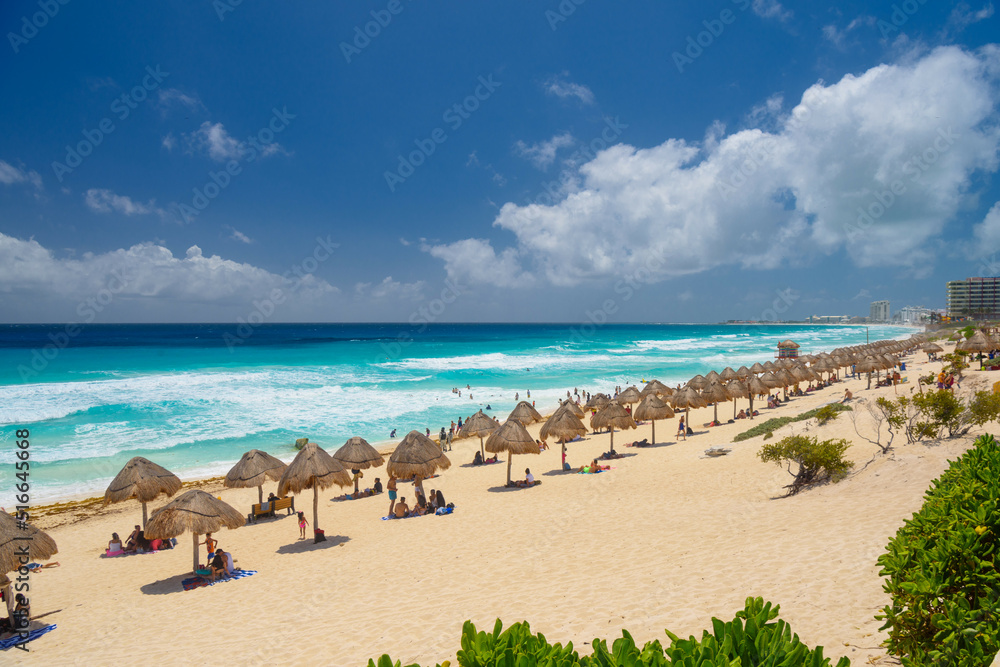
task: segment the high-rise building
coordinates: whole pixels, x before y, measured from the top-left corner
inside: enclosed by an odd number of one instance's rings
[[[948,315],[953,318],[966,316],[973,317],[996,318],[1000,313],[1000,277],[971,277],[964,280],[946,282],[947,294],[946,303]]]
[[[880,301],[875,301],[870,303],[870,321],[877,322],[886,322],[890,320],[890,302],[887,300],[882,300]]]

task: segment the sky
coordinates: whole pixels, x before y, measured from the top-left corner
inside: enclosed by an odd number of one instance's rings
[[[78,0],[9,0],[0,6],[0,124],[0,321],[8,323],[374,321],[712,322],[730,319],[801,319],[814,315],[868,315],[870,301],[943,308],[946,280],[1000,273],[999,22],[991,2],[781,2],[774,0],[609,3],[592,0],[463,3],[380,0],[370,3],[266,2],[239,0],[83,3]]]

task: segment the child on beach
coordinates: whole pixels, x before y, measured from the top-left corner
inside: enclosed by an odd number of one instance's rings
[[[298,514],[298,524],[300,531],[300,539],[306,539],[306,526],[309,524],[304,515],[304,512],[300,511],[296,514]]]
[[[683,439],[686,440],[687,432],[685,425],[684,417],[683,416],[679,419],[678,430],[678,437],[683,436]]]

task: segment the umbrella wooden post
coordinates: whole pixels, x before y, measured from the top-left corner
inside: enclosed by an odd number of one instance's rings
[[[192,533],[193,541],[193,571],[197,571],[199,568],[199,552],[198,548],[199,546],[198,533]]]
[[[356,474],[355,476],[354,493],[356,497],[359,492],[359,478]]]
[[[260,485],[259,487],[258,485],[259,497],[259,504],[263,504],[263,498],[262,485]]]
[[[753,413],[753,394],[751,393],[749,397],[749,418],[752,419],[754,418]]]
[[[655,445],[656,442],[655,437],[655,421],[657,420],[651,420],[652,436],[651,434],[652,440],[652,445]]]
[[[314,522],[313,520],[314,535],[319,528],[318,523],[318,484],[316,484],[314,479],[313,492],[314,490],[313,507],[313,512]]]
[[[484,462],[485,460],[484,441],[482,436],[480,436],[481,452],[481,457]]]
[[[145,530],[148,517],[147,503],[142,501],[142,508],[143,512],[142,523],[143,529]]]
[[[714,408],[714,414],[713,421],[717,423],[718,423],[718,404],[717,402],[713,404]]]
[[[507,479],[507,485],[509,486],[511,484],[511,480],[512,458],[513,454],[510,452],[508,452]]]
[[[612,425],[610,428],[610,450],[613,455],[615,453],[614,446],[613,435],[614,437],[614,428]]]

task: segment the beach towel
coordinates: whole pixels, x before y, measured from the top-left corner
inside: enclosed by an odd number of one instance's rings
[[[450,507],[443,507],[436,510],[435,515],[441,516],[446,515],[453,513],[454,508]]]
[[[24,636],[17,634],[5,639],[0,640],[0,650],[7,650],[16,646],[32,641],[53,630],[57,627],[54,623],[43,627],[31,630]]]
[[[110,552],[106,549],[105,554],[100,555],[101,558],[112,558],[132,556],[136,555],[140,555],[155,554],[160,552],[158,551],[147,551],[141,552],[137,551],[133,552],[126,552],[122,550],[115,552]]]
[[[188,591],[197,588],[210,586],[232,580],[245,578],[254,575],[258,571],[250,570],[237,570],[231,574],[217,579],[213,582],[209,578],[198,576],[182,580],[183,590]]]

